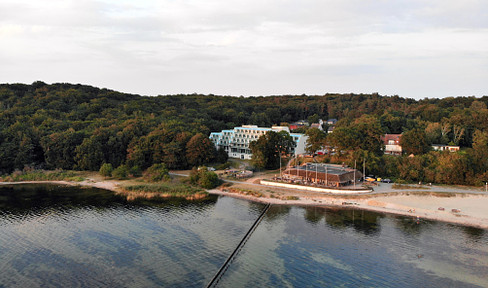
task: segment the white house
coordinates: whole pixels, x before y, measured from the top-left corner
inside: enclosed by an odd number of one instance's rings
[[[454,145],[450,145],[436,144],[432,144],[432,146],[433,150],[438,151],[443,151],[456,152],[460,150],[460,146]]]
[[[236,127],[232,130],[223,130],[220,132],[212,132],[209,137],[217,148],[223,148],[228,154],[230,158],[247,159],[251,159],[252,154],[248,144],[253,141],[257,141],[259,137],[265,134],[269,131],[279,132],[281,131],[285,131],[289,133],[295,143],[295,147],[292,148],[292,153],[296,155],[305,153],[305,146],[308,136],[296,133],[290,133],[289,127],[283,126],[273,126],[270,128],[259,127],[255,125],[244,125],[241,127]]]
[[[382,139],[385,148],[384,152],[385,154],[396,155],[402,155],[402,147],[400,144],[401,134],[386,134],[380,138]]]

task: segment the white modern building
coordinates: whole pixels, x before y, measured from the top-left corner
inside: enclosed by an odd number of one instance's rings
[[[308,136],[296,133],[290,133],[289,127],[283,126],[274,126],[270,128],[265,128],[254,125],[244,125],[241,127],[236,127],[232,130],[223,130],[220,132],[212,132],[209,137],[213,142],[217,148],[217,149],[222,148],[227,152],[230,158],[247,159],[251,159],[252,154],[249,145],[252,141],[257,141],[260,136],[264,135],[269,131],[279,132],[284,131],[288,132],[295,142],[295,146],[292,150],[292,153],[296,155],[305,153],[305,147]]]

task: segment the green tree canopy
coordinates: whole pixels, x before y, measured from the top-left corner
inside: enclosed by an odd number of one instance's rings
[[[280,156],[289,155],[294,145],[293,138],[285,131],[276,132],[272,131],[268,131],[267,133],[259,137],[257,141],[250,142],[250,147],[252,154],[252,161],[253,165],[259,168],[272,169],[277,169],[280,165]]]
[[[99,171],[100,175],[106,177],[111,177],[112,175],[113,170],[113,166],[109,163],[103,163],[100,168]]]
[[[305,147],[306,152],[313,155],[317,151],[321,149],[324,145],[325,143],[325,139],[327,135],[325,132],[317,128],[309,128],[305,134],[309,137],[308,138],[306,144],[306,149]]]
[[[426,153],[430,150],[430,143],[428,143],[426,134],[423,129],[416,128],[403,133],[400,139],[400,144],[403,150],[407,154],[411,154],[418,155]]]

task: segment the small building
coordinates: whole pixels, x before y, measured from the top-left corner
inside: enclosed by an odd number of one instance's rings
[[[402,147],[400,144],[401,134],[386,134],[380,138],[382,139],[382,140],[385,147],[384,152],[384,154],[395,155],[402,155]]]
[[[301,120],[294,122],[289,125],[289,129],[292,131],[296,129],[307,127],[309,126],[309,123],[305,120]]]
[[[326,122],[327,125],[332,125],[332,126],[336,125],[336,124],[338,120],[334,118],[330,119],[329,118]]]
[[[443,151],[456,152],[460,150],[460,146],[454,145],[450,145],[436,144],[432,144],[432,146],[433,150],[438,151]]]
[[[313,123],[309,126],[312,128],[316,128],[322,131],[323,131],[323,123],[324,123],[322,119],[321,120],[320,118],[318,123]]]
[[[329,164],[319,163],[307,163],[302,165],[287,168],[284,172],[284,176],[290,179],[293,179],[305,183],[312,183],[328,187],[341,187],[354,184],[354,181],[358,182],[363,177],[362,173],[355,169],[346,166]]]

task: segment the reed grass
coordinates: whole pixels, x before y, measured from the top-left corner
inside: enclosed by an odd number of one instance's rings
[[[9,175],[1,177],[0,179],[5,182],[37,181],[73,181],[78,182],[85,181],[83,177],[79,176],[79,174],[73,171],[57,170],[42,170],[20,171],[17,170]]]
[[[192,196],[198,194],[208,194],[204,189],[192,186],[182,184],[170,183],[155,183],[153,184],[141,184],[124,186],[123,189],[129,192],[137,192],[156,193],[165,194],[163,195],[179,197],[184,196]]]

